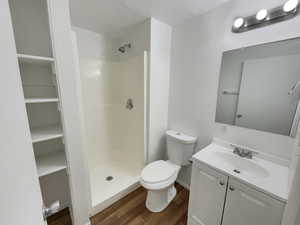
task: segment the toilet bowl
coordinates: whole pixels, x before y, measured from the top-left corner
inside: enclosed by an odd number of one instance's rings
[[[194,147],[196,140],[196,138],[171,130],[166,132],[167,138],[167,153],[169,160],[166,161],[162,160],[155,161],[147,165],[142,171],[141,175],[140,182],[143,187],[148,190],[147,195],[146,203],[146,207],[152,212],[159,212],[165,209],[174,198],[176,195],[176,190],[174,184],[176,180],[181,167],[182,166],[189,164],[188,159],[190,159],[194,151]]]
[[[180,166],[174,164],[169,161],[160,160],[149,164],[143,169],[140,182],[142,186],[148,190],[146,202],[146,206],[150,211],[155,212],[159,212],[166,208],[171,201],[173,200],[176,195],[176,190],[174,184],[178,175],[179,169],[180,171]]]

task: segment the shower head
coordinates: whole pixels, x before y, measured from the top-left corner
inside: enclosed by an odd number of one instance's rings
[[[129,43],[127,44],[126,44],[120,47],[118,50],[119,51],[122,53],[125,53],[126,49],[127,48],[131,48],[131,44]]]
[[[125,53],[125,47],[123,46],[118,49],[121,53]]]

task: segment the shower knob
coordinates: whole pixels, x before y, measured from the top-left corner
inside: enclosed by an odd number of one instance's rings
[[[131,98],[129,98],[126,103],[126,108],[130,110],[132,110],[133,106],[134,108],[133,101]]]

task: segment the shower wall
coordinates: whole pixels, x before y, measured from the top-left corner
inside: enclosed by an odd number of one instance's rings
[[[143,168],[144,150],[144,56],[143,53],[129,59],[124,59],[118,63],[116,77],[117,88],[110,91],[115,92],[115,98],[111,101],[114,105],[113,112],[114,110],[114,118],[112,119],[114,126],[113,134],[117,135],[115,140],[113,137],[111,148],[113,151],[111,157],[117,161],[126,161],[132,163],[138,163],[139,168]],[[133,103],[133,109],[126,108],[126,104],[129,99],[131,99]]]
[[[144,163],[144,59],[144,55],[141,53],[135,56],[125,57],[120,57],[120,53],[117,51],[120,41],[105,37],[93,32],[74,27],[77,38],[81,76],[84,123],[84,128],[86,147],[89,169],[92,170],[97,166],[112,162],[119,162],[133,164],[137,167],[142,168]],[[126,102],[130,97],[133,101],[133,110],[126,109]]]

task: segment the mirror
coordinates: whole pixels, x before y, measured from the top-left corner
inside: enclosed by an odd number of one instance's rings
[[[275,133],[293,137],[295,136],[300,116],[300,108],[299,104],[300,94],[300,38],[294,39],[260,45],[228,51],[223,53],[219,84],[216,114],[215,122]]]

